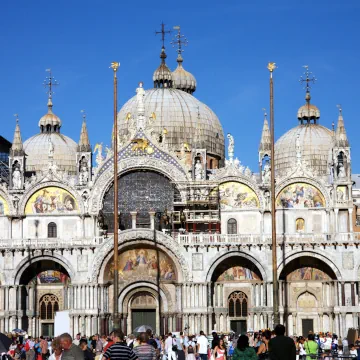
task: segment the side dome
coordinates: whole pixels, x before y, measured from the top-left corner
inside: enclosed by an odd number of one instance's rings
[[[197,85],[195,77],[189,72],[184,69],[182,65],[183,61],[183,60],[180,54],[177,59],[178,65],[174,72],[173,70],[172,76],[173,84],[173,88],[179,89],[191,94],[192,94],[196,91],[196,87]]]
[[[77,170],[76,163],[76,157],[77,143],[70,138],[59,133],[54,132],[52,133],[40,133],[28,139],[24,142],[24,149],[26,156],[26,172],[38,172],[48,165],[49,161],[49,142],[52,142],[54,149],[53,159],[57,166],[58,170],[65,171],[75,175]]]
[[[224,133],[220,121],[213,111],[207,106],[188,93],[181,90],[169,88],[158,88],[145,91],[144,101],[145,111],[145,119],[149,119],[154,112],[157,119],[150,125],[155,133],[162,133],[164,127],[167,131],[166,140],[170,148],[175,151],[181,151],[185,142],[189,144],[191,148],[197,147],[207,149],[208,153],[219,159],[224,159],[225,152],[224,141]],[[128,136],[129,132],[128,128],[130,124],[127,120],[127,114],[137,115],[137,99],[135,95],[122,107],[118,114],[118,127],[120,136]]]
[[[333,141],[333,134],[331,130],[319,124],[314,124],[308,123],[306,124],[301,124],[287,132],[276,141],[275,148],[275,170],[278,176],[286,175],[287,172],[293,168],[297,161],[296,152],[296,140],[300,144],[301,152],[301,160],[320,176],[326,176],[328,173],[328,161],[329,151],[331,150]]]

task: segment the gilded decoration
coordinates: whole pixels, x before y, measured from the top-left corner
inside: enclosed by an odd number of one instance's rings
[[[299,218],[297,219],[296,220],[296,232],[304,232],[305,228],[305,220],[303,218]]]
[[[74,197],[67,191],[61,188],[55,187],[47,187],[39,190],[30,197],[26,205],[25,210],[25,214],[29,215],[34,214],[54,214],[71,213],[78,212],[78,205]]]
[[[285,187],[279,194],[276,201],[276,206],[279,208],[293,208],[297,209],[310,208],[320,208],[325,207],[325,200],[323,195],[317,188],[312,185],[305,183],[294,183]]]
[[[301,280],[314,281],[331,280],[329,276],[324,272],[319,269],[314,268],[310,267],[304,267],[295,270],[286,276],[287,281],[296,281]]]
[[[218,277],[217,281],[234,281],[253,280],[261,280],[259,276],[254,272],[247,268],[240,266],[234,266],[236,267],[229,268]]]
[[[219,185],[220,205],[222,210],[243,209],[250,209],[259,207],[259,200],[255,192],[248,186],[244,184],[237,182],[227,182]]]
[[[29,282],[29,284],[62,284],[66,285],[70,283],[70,279],[68,275],[56,270],[47,270],[40,273]]]
[[[9,209],[8,204],[5,199],[1,196],[0,197],[0,216],[3,215],[8,215],[9,213]]]
[[[158,275],[158,269],[160,269],[160,280],[170,280],[168,281],[176,280],[175,266],[172,260],[164,253],[159,251],[159,262],[157,259],[157,251],[152,249],[142,248],[125,251],[124,253],[119,254],[118,267],[119,277],[120,281],[125,281],[137,278],[137,279],[142,278],[143,279],[148,277],[156,279]],[[112,261],[108,268],[108,275],[112,278],[114,270],[114,262]]]
[[[311,294],[308,292],[305,293],[299,296],[298,301],[297,300],[298,307],[305,308],[313,308],[317,306],[316,303],[317,303],[316,300],[315,296]]]

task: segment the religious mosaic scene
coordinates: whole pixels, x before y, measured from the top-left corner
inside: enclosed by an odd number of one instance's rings
[[[37,119],[26,119],[32,126],[33,135],[25,139],[21,130],[22,118],[17,117],[12,141],[0,160],[0,333],[22,328],[31,336],[54,336],[55,317],[65,311],[69,317],[71,334],[108,334],[116,322],[127,335],[144,322],[157,334],[186,330],[191,334],[218,332],[239,334],[274,327],[274,283],[278,288],[278,314],[289,335],[305,335],[326,330],[344,337],[350,328],[359,329],[360,297],[360,258],[357,253],[360,240],[360,192],[353,173],[350,143],[341,106],[329,105],[328,114],[332,112],[333,128],[323,126],[315,92],[308,86],[315,81],[307,65],[303,70],[302,85],[305,89],[298,99],[298,107],[288,114],[287,130],[279,136],[272,148],[269,118],[266,112],[254,121],[259,121],[258,153],[247,153],[240,159],[235,156],[236,138],[224,128],[216,113],[196,95],[202,85],[188,69],[186,54],[182,52],[183,30],[176,26],[175,47],[177,51],[169,60],[162,26],[162,46],[153,50],[159,54],[158,65],[143,82],[123,85],[134,95],[115,109],[115,125],[109,133],[109,147],[88,136],[89,125],[84,111],[79,138],[73,139],[65,135],[73,123],[58,116],[62,111],[54,94],[54,69],[47,71],[46,83],[47,97]],[[257,158],[258,168],[252,169],[245,163],[250,156]],[[109,73],[116,79],[117,63],[112,63]],[[272,173],[276,180],[272,191]],[[273,265],[273,248],[277,259]],[[268,67],[272,75],[274,63]]]

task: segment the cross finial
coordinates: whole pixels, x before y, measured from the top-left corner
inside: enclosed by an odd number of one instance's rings
[[[51,69],[46,69],[46,73],[47,71],[49,74],[44,81],[43,85],[44,85],[45,88],[48,88],[47,94],[49,99],[52,99],[52,95],[54,94],[53,90],[53,86],[55,86],[59,85],[59,84],[56,79],[52,76],[52,72]]]
[[[264,118],[267,119],[267,115],[266,108],[262,108],[262,110],[264,113]]]
[[[184,50],[183,51],[182,46],[187,46],[188,42],[184,35],[181,34],[181,30],[180,26],[173,26],[174,30],[177,30],[177,33],[171,43],[173,47],[177,46],[177,50],[178,56],[181,56],[181,54]]]
[[[155,35],[161,34],[162,48],[165,48],[165,36],[166,34],[170,34],[171,32],[171,30],[165,30],[165,25],[162,21],[161,26],[161,31],[155,31]]]
[[[19,115],[17,113],[15,114],[14,115],[16,119],[16,122],[18,125],[19,121]]]
[[[308,94],[309,93],[311,88],[310,85],[310,83],[314,83],[318,80],[311,74],[313,73],[309,71],[309,67],[308,65],[304,65],[305,71],[303,75],[304,76],[301,76],[299,81],[301,84],[306,83],[305,88],[304,88]]]
[[[81,110],[80,112],[82,113],[82,117],[85,122],[86,120],[86,114],[85,110]]]
[[[336,105],[339,110],[339,115],[342,115],[342,108],[341,104],[338,104]]]

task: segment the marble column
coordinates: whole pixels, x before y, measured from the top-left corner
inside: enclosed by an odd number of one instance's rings
[[[132,222],[132,229],[136,229],[136,219],[137,213],[136,211],[132,211],[131,213],[130,211]]]
[[[349,232],[352,233],[353,231],[353,218],[352,214],[353,212],[353,208],[349,208],[348,210],[349,214]]]
[[[150,218],[150,226],[151,230],[154,230],[155,228],[155,214],[157,214],[153,211],[151,211],[149,212]]]
[[[346,315],[345,313],[341,313],[341,327],[342,337],[346,337],[347,333],[346,328]]]
[[[220,314],[217,313],[215,316],[216,322],[216,329],[218,333],[220,330]]]
[[[335,228],[335,233],[338,233],[339,232],[338,227],[338,215],[339,209],[335,208],[334,211]]]

